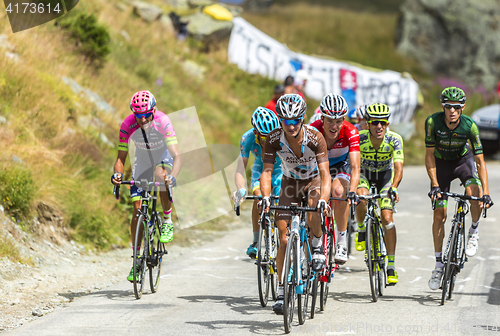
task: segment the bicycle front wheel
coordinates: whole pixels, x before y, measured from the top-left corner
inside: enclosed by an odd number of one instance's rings
[[[149,273],[150,287],[153,294],[158,290],[160,280],[162,261],[163,256],[167,253],[165,246],[165,244],[160,242],[161,229],[162,225],[162,221],[161,216],[157,213],[155,222],[153,224],[154,229],[152,230],[152,234],[149,236],[151,244],[150,246],[151,252],[149,255]]]
[[[369,274],[369,279],[372,298],[373,302],[377,302],[378,298],[378,280],[376,271],[377,267],[375,260],[374,262],[374,257],[376,252],[374,247],[376,240],[373,229],[374,224],[372,220],[370,220],[366,228],[366,261],[368,266]]]
[[[268,300],[271,274],[270,273],[270,259],[268,253],[269,250],[268,245],[269,240],[267,226],[262,222],[260,226],[259,235],[257,257],[257,268],[258,284],[259,296],[260,302],[262,307],[266,307]]]
[[[145,274],[146,263],[145,260],[148,241],[147,238],[147,230],[144,230],[145,226],[147,229],[147,224],[143,215],[140,215],[137,224],[135,237],[134,241],[133,264],[133,280],[134,294],[137,300],[142,297]],[[143,232],[144,240],[143,251],[142,256],[140,250],[137,248],[141,246],[141,240],[139,239],[141,231]]]
[[[271,252],[270,269],[271,277],[270,275],[271,281],[271,289],[272,299],[276,301],[278,294],[278,287],[279,281],[278,277],[276,261],[277,253],[279,246],[279,241],[278,230],[271,221],[271,223],[268,228],[268,231],[271,237]]]
[[[442,284],[441,288],[442,290],[441,305],[444,305],[448,294],[450,298],[452,289],[451,286],[452,279],[454,275],[454,271],[455,265],[452,264],[456,262],[456,247],[458,236],[457,224],[453,223],[452,234],[449,241],[448,248],[446,255],[446,258],[443,277],[442,280]],[[449,294],[447,293],[449,289]]]
[[[296,249],[298,236],[292,232],[289,237],[286,249],[285,260],[283,270],[284,299],[283,312],[285,332],[290,333],[292,324],[295,305],[296,297],[297,299],[296,288],[297,283],[296,280],[296,273],[298,269],[297,251]]]

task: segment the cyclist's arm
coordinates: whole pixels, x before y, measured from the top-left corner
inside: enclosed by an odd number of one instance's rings
[[[124,173],[124,169],[125,163],[128,153],[127,151],[123,151],[119,150],[118,153],[117,159],[114,166],[114,173]]]
[[[179,173],[182,165],[182,161],[181,156],[179,152],[178,145],[176,142],[175,144],[171,144],[167,146],[167,148],[169,152],[173,159],[173,166],[172,171],[170,175],[174,176],[176,179],[178,174]]]
[[[349,157],[351,168],[351,178],[350,191],[355,192],[356,192],[360,177],[360,152],[358,151],[356,152],[351,152],[349,153]]]
[[[426,147],[425,160],[425,164],[427,172],[428,175],[431,181],[431,187],[438,187],[439,185],[437,179],[436,170],[436,166],[434,152],[434,147]]]
[[[328,160],[325,160],[325,161],[318,163],[318,167],[320,175],[321,181],[320,199],[324,200],[328,203],[329,198],[331,190],[331,177],[329,169],[329,164]]]
[[[399,185],[403,175],[403,162],[401,162],[397,161],[399,162],[394,162],[394,173],[393,182],[391,186],[397,188]]]
[[[480,181],[481,181],[483,191],[483,195],[489,195],[488,176],[483,154],[479,154],[474,156]]]
[[[261,192],[263,197],[269,197],[271,193],[271,184],[272,174],[274,167],[274,163],[268,163],[264,162],[263,165],[263,171],[260,178],[260,186]]]
[[[244,188],[245,188],[245,172],[248,162],[249,158],[247,157],[241,157],[241,155],[238,159],[238,163],[236,172],[235,177],[235,182],[237,189],[238,190]]]

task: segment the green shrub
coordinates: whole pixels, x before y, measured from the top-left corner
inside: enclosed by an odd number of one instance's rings
[[[97,19],[93,14],[81,13],[76,15],[70,16],[60,21],[61,27],[62,27],[70,31],[71,37],[77,40],[80,52],[92,63],[99,65],[103,64],[107,55],[111,52],[110,45],[111,38],[109,32],[105,26],[98,24]]]
[[[33,200],[37,189],[34,183],[31,172],[28,168],[20,164],[14,164],[2,168],[0,172],[0,202],[9,213],[13,215],[17,215],[26,216]]]

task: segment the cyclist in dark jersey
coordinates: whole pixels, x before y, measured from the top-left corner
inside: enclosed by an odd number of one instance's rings
[[[447,197],[440,192],[449,191],[451,182],[458,177],[466,189],[466,193],[476,197],[480,197],[482,186],[484,205],[476,201],[471,201],[471,207],[472,224],[469,230],[467,246],[465,251],[467,256],[472,257],[477,253],[478,245],[478,227],[482,206],[488,208],[494,204],[489,196],[488,179],[478,128],[474,121],[469,117],[462,114],[465,104],[466,97],[464,91],[455,87],[448,87],[441,93],[442,112],[438,112],[428,117],[425,123],[425,142],[426,146],[425,163],[428,175],[431,181],[431,190],[429,194],[431,198],[437,197],[436,208],[434,212],[433,227],[433,234],[436,262],[435,268],[429,281],[429,287],[434,290],[439,288],[443,272],[442,249],[444,234],[444,224],[446,219]]]

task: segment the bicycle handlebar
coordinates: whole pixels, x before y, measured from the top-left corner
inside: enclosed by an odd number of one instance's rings
[[[478,197],[461,194],[441,191],[440,194],[455,198],[456,200],[459,199],[465,201],[465,200],[480,201],[484,202],[484,201],[483,197]],[[435,210],[436,200],[437,202],[437,198],[435,195],[434,198],[431,202],[432,206],[432,210]],[[486,219],[487,213],[487,208],[483,206],[482,217]]]
[[[262,199],[262,195],[249,195],[244,198],[241,198],[238,200],[234,202],[234,211],[235,211],[237,216],[240,216],[240,206],[244,199],[257,199],[259,200]],[[270,195],[270,199],[277,199],[280,197],[276,196],[272,195],[271,197]]]
[[[162,185],[164,185],[160,182],[151,182],[141,181],[132,180],[128,181],[121,181],[121,184],[114,185],[113,193],[118,201],[119,197],[119,193],[120,185],[122,184],[124,185],[134,185],[140,187],[145,187],[148,191],[150,186],[154,186],[158,187]],[[171,203],[173,201],[172,197],[173,193],[172,187],[169,183],[168,186],[168,196]]]

